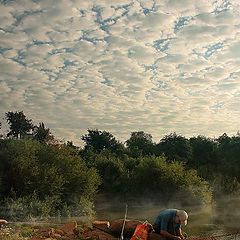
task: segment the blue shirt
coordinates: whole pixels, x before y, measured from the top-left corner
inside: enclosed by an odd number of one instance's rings
[[[176,230],[180,229],[181,225],[176,223],[175,224],[175,219],[177,211],[177,209],[167,209],[163,211],[158,215],[158,216],[155,221],[155,225],[157,225],[157,232],[161,233],[159,232],[162,230],[166,231],[174,235],[176,235]]]

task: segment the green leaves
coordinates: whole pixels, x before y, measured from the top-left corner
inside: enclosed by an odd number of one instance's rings
[[[115,138],[112,134],[106,131],[101,131],[97,129],[94,130],[88,129],[88,134],[82,136],[81,138],[85,143],[85,149],[91,148],[94,152],[98,152],[99,153],[102,151],[107,150],[118,153],[119,151],[124,150],[124,148],[122,144],[118,141]]]
[[[33,135],[34,139],[36,139],[38,141],[43,142],[47,142],[53,139],[54,138],[50,131],[50,129],[45,127],[44,123],[42,122],[38,124],[40,125],[38,126],[34,126],[33,131]]]
[[[155,144],[153,144],[151,134],[148,134],[142,131],[137,131],[139,132],[133,132],[132,131],[131,136],[126,142],[127,148],[129,151],[131,156],[136,157],[144,156],[148,155],[152,155],[154,154],[154,150]]]
[[[12,191],[15,195],[15,199],[19,199],[19,203],[21,206],[30,201],[31,196],[36,195],[36,198],[32,199],[32,200],[36,206],[46,208],[41,210],[47,212],[49,203],[54,210],[62,209],[63,205],[69,206],[73,205],[77,208],[80,208],[81,199],[85,199],[84,203],[86,204],[86,200],[92,202],[100,183],[100,178],[95,169],[87,167],[86,163],[79,157],[72,155],[72,149],[65,145],[57,146],[44,144],[37,141],[21,139],[22,140],[7,139],[5,140],[1,140],[0,156],[4,156],[1,162],[1,169],[0,176],[2,180],[2,185],[6,186],[1,191],[3,197],[12,197],[8,194]],[[58,199],[58,201],[52,202],[47,201],[47,199]]]
[[[167,200],[178,200],[180,201],[184,199],[185,202],[192,203],[209,203],[212,198],[212,191],[208,183],[203,179],[198,176],[196,171],[191,170],[187,170],[182,163],[178,162],[169,163],[162,157],[153,157],[149,158],[142,158],[138,166],[135,168],[132,181],[132,190],[136,189],[135,193],[141,196],[146,196],[154,198],[157,198],[162,201]]]
[[[23,112],[24,111],[18,112],[12,112],[10,111],[5,114],[5,116],[10,128],[10,130],[7,135],[8,136],[12,136],[15,138],[21,138],[32,130],[33,127],[32,120],[27,119]]]

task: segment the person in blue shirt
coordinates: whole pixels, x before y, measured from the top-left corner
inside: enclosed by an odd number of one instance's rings
[[[162,239],[167,240],[171,239],[172,240],[180,240],[184,239],[183,232],[182,234],[181,226],[184,225],[184,227],[187,223],[188,215],[184,210],[172,209],[168,209],[161,211],[157,218],[156,218],[155,222],[153,226],[155,233],[157,233],[161,235]]]

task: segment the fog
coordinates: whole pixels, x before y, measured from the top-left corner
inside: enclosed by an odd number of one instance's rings
[[[183,209],[188,212],[189,216],[188,224],[182,229],[186,232],[188,236],[211,236],[220,235],[224,234],[229,233],[239,232],[240,228],[239,222],[240,218],[240,197],[237,198],[225,198],[218,199],[218,201],[210,205],[204,206],[185,206],[181,204],[174,202],[170,202],[166,204],[154,204],[148,201],[140,203],[138,202],[131,201],[131,203],[117,202],[115,201],[110,203],[105,201],[103,202],[99,201],[96,205],[96,218],[100,220],[111,220],[124,218],[127,203],[127,219],[132,219],[144,221],[147,220],[153,224],[155,219],[161,210],[168,208],[172,208]]]

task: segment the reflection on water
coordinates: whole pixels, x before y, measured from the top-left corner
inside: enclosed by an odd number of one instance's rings
[[[127,219],[136,219],[144,221],[147,220],[152,224],[160,211],[166,208],[182,208],[186,210],[189,214],[189,218],[188,225],[183,229],[187,234],[189,236],[205,236],[220,235],[232,232],[239,232],[240,228],[239,219],[240,221],[240,198],[235,199],[230,199],[220,200],[215,204],[210,206],[200,207],[196,206],[194,207],[180,206],[180,207],[175,204],[169,204],[166,206],[158,205],[154,205],[150,203],[142,204],[128,204],[128,208]],[[108,204],[105,201],[104,204],[99,202],[96,206],[97,219],[108,220],[123,218],[125,214],[126,204],[122,203]]]

